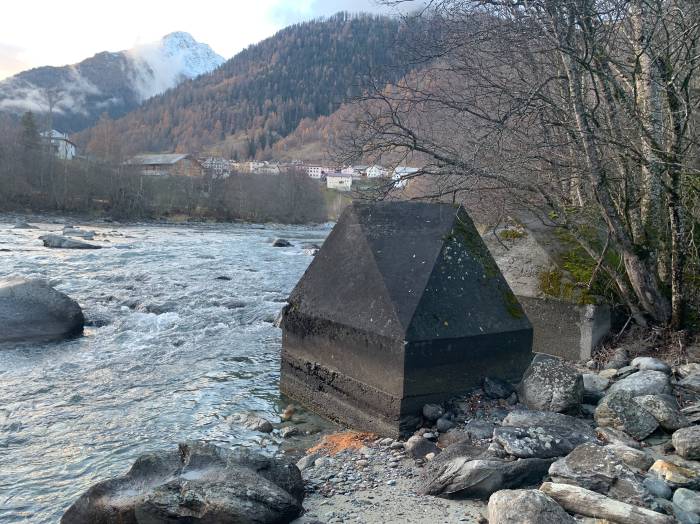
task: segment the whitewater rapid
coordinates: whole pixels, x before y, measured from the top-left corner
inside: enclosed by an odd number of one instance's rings
[[[17,230],[9,218],[0,217],[0,276],[42,277],[80,303],[90,324],[83,337],[65,342],[0,346],[0,522],[56,523],[69,505],[91,484],[125,472],[138,454],[170,446],[185,439],[204,439],[226,445],[250,445],[274,451],[278,437],[243,430],[230,422],[232,413],[251,410],[276,421],[282,402],[278,390],[281,331],[272,324],[286,298],[312,259],[301,243],[322,243],[331,225],[305,227],[237,225],[167,226],[154,225],[116,226],[110,224],[80,225],[98,233],[95,242],[105,247],[95,251],[45,249],[37,237],[49,230],[60,232],[61,224],[39,224],[40,230]],[[272,248],[271,241],[280,236],[294,243],[290,248]]]

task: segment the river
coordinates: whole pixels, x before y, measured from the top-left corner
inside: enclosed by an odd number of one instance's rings
[[[81,338],[55,343],[0,346],[0,522],[56,523],[67,507],[92,483],[124,473],[139,453],[170,447],[184,439],[204,439],[226,445],[250,445],[274,451],[278,437],[243,430],[229,422],[233,412],[254,411],[276,421],[282,403],[278,388],[281,331],[272,324],[287,296],[312,259],[301,247],[302,242],[321,243],[331,228],[327,225],[309,227],[238,225],[166,226],[154,225],[115,226],[110,224],[84,227],[98,232],[96,242],[106,247],[95,251],[45,249],[37,237],[48,230],[61,230],[61,224],[39,224],[42,230],[17,230],[0,216],[0,271],[3,276],[42,277],[80,303],[92,325]],[[293,248],[273,248],[270,242],[278,236],[291,240]]]

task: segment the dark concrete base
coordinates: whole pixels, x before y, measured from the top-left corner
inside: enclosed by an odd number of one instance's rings
[[[401,417],[401,399],[362,383],[337,371],[329,369],[316,362],[302,361],[283,353],[282,359],[280,387],[281,392],[321,415],[335,422],[354,428],[396,438],[413,432],[419,419],[415,414]]]

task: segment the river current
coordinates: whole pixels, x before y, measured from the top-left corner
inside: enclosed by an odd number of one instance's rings
[[[232,413],[253,411],[276,421],[282,404],[278,390],[281,331],[272,324],[286,298],[312,259],[301,243],[321,243],[330,230],[330,225],[307,227],[236,225],[168,226],[116,226],[108,224],[83,227],[98,232],[95,242],[104,246],[100,251],[45,249],[37,237],[49,230],[60,231],[61,224],[37,224],[41,230],[12,229],[13,224],[0,216],[0,276],[42,277],[80,303],[90,324],[82,337],[62,342],[0,346],[0,522],[56,523],[67,507],[93,483],[124,473],[140,453],[170,447],[185,439],[204,439],[224,445],[250,445],[274,451],[278,437],[246,431],[230,422]],[[271,241],[279,236],[292,241],[292,248],[272,248]]]

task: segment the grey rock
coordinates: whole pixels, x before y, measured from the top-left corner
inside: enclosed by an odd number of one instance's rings
[[[640,442],[621,430],[610,427],[596,427],[595,431],[599,439],[604,443],[616,445],[621,445],[637,449],[641,448]]]
[[[568,454],[577,446],[585,442],[595,441],[595,436],[591,427],[583,431],[579,431],[576,426],[550,425],[546,426],[512,427],[508,426],[497,427],[494,431],[493,436],[494,441],[499,443],[508,454],[521,458],[548,458],[557,457]]]
[[[678,488],[673,495],[673,503],[685,511],[693,513],[700,514],[700,493],[684,488]]]
[[[293,436],[297,435],[300,433],[299,429],[295,426],[286,426],[280,429],[280,436],[283,438],[289,438]]]
[[[488,398],[495,399],[505,399],[511,396],[515,392],[515,388],[509,383],[503,380],[496,378],[485,377],[482,386],[485,394]]]
[[[582,375],[584,391],[583,397],[584,401],[590,401],[596,404],[604,395],[606,390],[610,384],[609,380],[597,374],[586,373]]]
[[[204,443],[186,443],[171,451],[140,456],[126,475],[99,483],[88,489],[66,512],[61,520],[61,524],[135,524],[175,522],[232,522],[287,523],[301,515],[304,487],[300,472],[296,466],[243,450],[228,450]]]
[[[623,391],[629,392],[634,396],[671,394],[671,387],[668,376],[664,372],[649,370],[641,370],[615,383],[608,388],[608,394]]]
[[[697,402],[690,404],[681,409],[681,413],[690,423],[695,425],[700,423],[700,402]]]
[[[542,491],[534,490],[501,490],[491,495],[488,504],[488,524],[572,524],[576,522],[563,508]]]
[[[405,450],[410,456],[416,459],[423,459],[428,453],[439,453],[440,451],[436,444],[427,439],[417,435],[414,435],[407,440],[405,444]]]
[[[54,289],[46,281],[16,278],[0,280],[0,343],[37,340],[56,340],[82,334],[85,319],[80,306],[73,300],[64,294]]]
[[[275,247],[290,247],[293,245],[288,240],[280,238],[273,240],[272,246]]]
[[[672,504],[672,508],[673,514],[679,524],[700,524],[700,515],[696,514],[697,513],[688,512],[679,507],[675,504]]]
[[[464,430],[465,432],[471,440],[479,440],[490,439],[496,426],[493,422],[481,420],[472,420],[466,424]]]
[[[514,489],[540,483],[545,475],[552,461],[545,459],[532,458],[509,461],[487,456],[471,460],[468,456],[457,456],[448,461],[442,461],[437,468],[429,470],[431,474],[420,488],[420,493],[436,496],[446,497],[455,496],[485,499],[495,492],[504,489]]]
[[[677,454],[686,459],[692,460],[696,460],[700,459],[700,426],[692,426],[690,427],[680,429],[673,433],[672,438],[672,442]]]
[[[623,390],[609,393],[600,401],[595,413],[595,421],[600,426],[607,426],[624,431],[638,440],[644,439],[657,429],[658,424],[655,418],[647,411],[634,401],[633,393]]]
[[[52,234],[49,234],[38,237],[42,240],[45,247],[67,249],[101,249],[101,246],[92,244],[58,235]]]
[[[37,229],[37,227],[33,226],[28,223],[24,221],[19,220],[15,222],[14,229]]]
[[[96,233],[93,231],[82,230],[77,228],[69,227],[65,227],[62,232],[64,236],[69,236],[82,238],[86,240],[93,240]]]
[[[303,471],[314,466],[316,462],[320,458],[320,454],[316,453],[313,453],[306,455],[300,459],[296,464],[297,468],[301,471]]]
[[[643,450],[619,444],[612,444],[605,447],[611,451],[624,463],[631,468],[644,472],[648,470],[654,462],[654,458]]]
[[[444,416],[438,419],[436,425],[438,431],[442,433],[449,431],[455,425],[453,421],[448,418]]]
[[[588,422],[582,419],[563,414],[546,411],[533,411],[520,409],[510,412],[502,421],[503,426],[523,427],[534,426],[555,426],[568,427],[576,431],[586,433],[590,432],[592,428]]]
[[[641,370],[649,370],[660,371],[669,374],[671,371],[671,367],[665,362],[659,359],[651,357],[638,357],[632,360],[631,365]]]
[[[700,373],[693,373],[688,375],[677,383],[678,387],[691,391],[695,393],[700,393]]]
[[[673,397],[656,395],[645,395],[634,398],[634,400],[647,411],[652,414],[662,428],[671,432],[689,425],[689,421],[681,413],[677,403]]]
[[[586,443],[579,446],[567,456],[560,459],[553,463],[549,470],[549,474],[554,482],[572,484],[591,490],[624,502],[639,506],[646,506],[651,500],[650,495],[642,483],[641,479],[635,475],[634,471],[624,464],[612,450],[605,446],[601,446],[593,443]]]
[[[558,359],[546,359],[544,360],[534,361],[526,371],[520,384],[518,393],[521,401],[529,408],[535,410],[552,411],[561,413],[576,411],[582,402],[583,396],[583,383],[582,376],[574,368]]]
[[[435,422],[444,415],[444,409],[440,405],[434,404],[425,404],[422,410],[423,417],[430,422]]]
[[[645,488],[649,491],[649,493],[655,497],[665,499],[671,499],[673,494],[673,490],[661,479],[650,477],[644,479],[643,484]]]
[[[250,413],[237,413],[232,415],[231,419],[235,424],[239,424],[248,429],[265,433],[271,433],[273,429],[272,423],[260,416]]]

